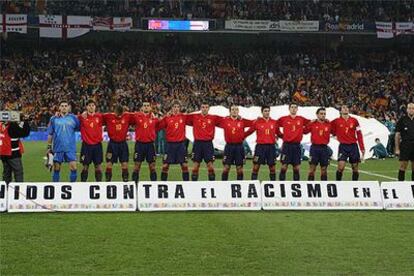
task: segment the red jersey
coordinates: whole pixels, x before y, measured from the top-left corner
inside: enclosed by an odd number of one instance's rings
[[[130,117],[131,115],[128,113],[124,113],[120,115],[122,116],[118,116],[113,113],[105,113],[107,114],[103,114],[103,119],[107,129],[108,135],[111,140],[115,142],[122,142],[126,141],[128,133]]]
[[[186,123],[186,115],[181,113],[179,113],[174,115],[174,114],[164,117],[160,122],[159,129],[165,128],[166,130],[166,138],[167,142],[181,142],[185,140],[186,136],[185,137]]]
[[[365,151],[362,133],[360,127],[358,120],[352,117],[345,119],[342,116],[332,121],[332,131],[333,133],[341,144],[353,144],[358,142],[361,151]]]
[[[130,122],[132,125],[135,125],[135,138],[136,142],[146,143],[155,142],[157,129],[159,123],[159,119],[155,117],[154,117],[153,113],[149,113],[147,114],[140,112],[136,113],[133,113],[131,117]]]
[[[102,142],[103,138],[103,129],[102,131],[103,123],[103,115],[100,113],[95,113],[92,115],[87,114],[87,117],[85,118],[81,115],[77,116],[80,122],[80,127],[81,137],[83,142],[89,145],[94,145],[99,143]]]
[[[310,123],[305,127],[305,133],[311,133],[311,143],[315,145],[328,145],[330,140],[330,136],[332,132],[332,129],[331,124],[329,121],[325,121],[321,122],[319,121],[315,121]]]
[[[214,115],[206,114],[208,115],[196,114],[188,114],[187,117],[187,124],[193,126],[193,132],[194,138],[195,140],[206,141],[210,141],[214,139],[215,131],[215,127],[219,125],[221,118],[222,117]]]
[[[278,119],[278,124],[280,128],[283,128],[283,140],[284,142],[293,143],[300,143],[303,137],[304,129],[304,128],[310,121],[307,119],[301,116],[295,116],[294,118],[289,115],[288,116],[284,116]]]
[[[258,118],[258,119],[254,121],[252,125],[245,134],[246,137],[256,131],[256,137],[257,135],[256,143],[259,144],[275,144],[279,133],[279,129],[277,121],[270,118],[266,120],[265,118]]]
[[[246,127],[250,127],[252,124],[252,120],[242,119],[234,119],[229,116],[221,119],[219,125],[219,127],[223,128],[226,143],[238,143],[238,144],[243,142],[245,138],[245,134],[244,130]]]

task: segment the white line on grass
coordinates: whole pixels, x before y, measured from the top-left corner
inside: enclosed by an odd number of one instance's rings
[[[397,178],[390,177],[385,175],[378,174],[367,171],[366,171],[359,169],[359,172],[362,173],[373,176],[381,177],[385,179],[393,180],[397,180]],[[348,167],[345,167],[345,169],[352,171],[352,169]],[[337,167],[339,167],[335,164],[331,164],[332,166]]]

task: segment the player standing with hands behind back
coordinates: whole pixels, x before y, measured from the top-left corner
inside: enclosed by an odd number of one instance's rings
[[[414,181],[414,103],[409,103],[407,106],[407,115],[403,116],[397,123],[396,127],[395,142],[395,155],[399,156],[400,166],[398,174],[398,181],[405,181],[405,170],[407,169],[408,163],[411,160],[412,170],[411,180]]]

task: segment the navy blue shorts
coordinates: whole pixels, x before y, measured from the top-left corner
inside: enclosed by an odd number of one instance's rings
[[[148,163],[152,163],[156,161],[156,155],[154,142],[143,143],[141,142],[136,142],[135,147],[134,158],[134,162],[143,162],[145,159]]]
[[[313,165],[318,165],[319,163],[321,167],[325,167],[329,165],[329,163],[330,153],[327,145],[311,145],[310,150],[310,158],[309,163]]]
[[[257,144],[255,148],[255,151],[253,159],[253,163],[255,164],[259,164],[261,165],[266,164],[270,166],[275,165],[277,156],[276,149],[274,144]]]
[[[88,165],[92,163],[93,161],[94,165],[97,165],[102,164],[103,160],[103,154],[102,143],[99,143],[95,145],[89,145],[85,143],[82,143],[81,150],[80,162],[84,165]]]
[[[169,164],[178,164],[187,163],[187,151],[184,140],[183,142],[167,142],[166,147],[166,155],[165,153],[163,162]]]
[[[193,148],[192,157],[192,161],[200,163],[204,160],[206,163],[214,161],[214,149],[212,141],[194,141]]]
[[[106,157],[106,162],[115,163],[119,162],[118,161],[122,163],[130,161],[129,160],[129,151],[128,146],[126,141],[122,142],[109,141],[107,148]]]
[[[299,143],[283,143],[281,150],[281,163],[284,164],[290,164],[294,166],[297,165],[301,164],[301,148]]]
[[[355,142],[355,144],[341,144],[339,145],[338,154],[338,161],[348,161],[349,158],[349,163],[353,164],[355,163],[359,163],[360,161],[360,155],[358,146]]]
[[[224,149],[223,164],[227,165],[231,165],[242,166],[245,162],[245,154],[243,144],[226,144]]]

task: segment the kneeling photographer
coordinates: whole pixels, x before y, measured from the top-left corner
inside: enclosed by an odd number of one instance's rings
[[[3,179],[8,185],[12,180],[12,175],[14,175],[14,182],[23,182],[24,178],[23,175],[23,166],[21,158],[24,151],[20,138],[29,136],[30,132],[30,127],[26,117],[22,122],[20,119],[20,113],[13,111],[0,111],[0,156],[3,166]]]

